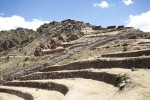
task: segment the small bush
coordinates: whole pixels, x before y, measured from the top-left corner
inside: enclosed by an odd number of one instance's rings
[[[137,47],[136,50],[140,50],[140,47]]]
[[[27,52],[25,52],[24,55],[27,55]]]
[[[9,62],[10,58],[8,55],[5,60],[5,63]]]
[[[29,57],[27,57],[23,60],[26,61],[30,60],[29,59]]]
[[[34,57],[33,57],[30,59],[33,63],[33,61],[37,61],[38,59]]]
[[[49,66],[49,62],[48,64],[47,62],[42,65],[45,67]]]
[[[128,51],[128,50],[127,46],[123,46],[123,51]]]
[[[26,63],[23,63],[23,66],[26,66]]]
[[[10,58],[8,55],[6,59],[9,60]]]

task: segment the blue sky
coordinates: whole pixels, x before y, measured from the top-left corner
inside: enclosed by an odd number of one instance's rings
[[[147,31],[150,27],[150,22],[148,21],[147,20],[143,22],[137,23],[140,25],[136,26],[137,24],[136,20],[137,21],[142,20],[148,17],[150,18],[150,0],[0,0],[0,30],[5,30],[18,27],[25,27],[29,28],[30,27],[34,29],[35,29],[45,22],[49,22],[54,20],[57,21],[61,21],[65,19],[72,19],[91,23],[93,25],[101,25],[105,27],[109,25],[124,25],[131,26],[142,29]],[[144,25],[146,24],[144,27],[149,27],[145,29],[142,28],[144,23]],[[147,15],[142,15],[142,14],[146,14]],[[149,22],[148,25],[147,25],[147,22]],[[141,23],[142,23],[142,27],[141,28]]]

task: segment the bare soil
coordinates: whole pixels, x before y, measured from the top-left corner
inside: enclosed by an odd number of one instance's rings
[[[11,100],[9,99],[14,100],[25,100],[17,96],[6,93],[0,93],[0,100]]]

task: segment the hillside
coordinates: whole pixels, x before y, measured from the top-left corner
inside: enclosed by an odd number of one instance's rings
[[[0,90],[0,99],[4,100],[8,98],[8,96],[13,98],[16,100],[23,100],[21,99],[30,100],[82,100],[141,100],[146,100],[150,99],[150,61],[150,33],[139,30],[132,27],[116,26],[109,26],[105,28],[99,26],[95,26],[84,22],[68,19],[61,22],[54,21],[47,24],[42,25],[35,31],[27,29],[21,28],[17,28],[16,30],[2,31],[0,33],[0,74],[1,78],[0,83],[1,83]]]

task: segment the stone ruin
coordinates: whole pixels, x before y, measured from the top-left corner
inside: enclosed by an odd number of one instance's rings
[[[44,54],[42,52],[42,48],[38,47],[36,47],[34,53],[35,56],[42,56]]]
[[[133,27],[126,27],[123,25],[118,26],[112,25],[114,26],[107,26],[106,28],[101,26],[94,26],[93,25],[92,30],[100,30],[113,29],[129,29]]]

